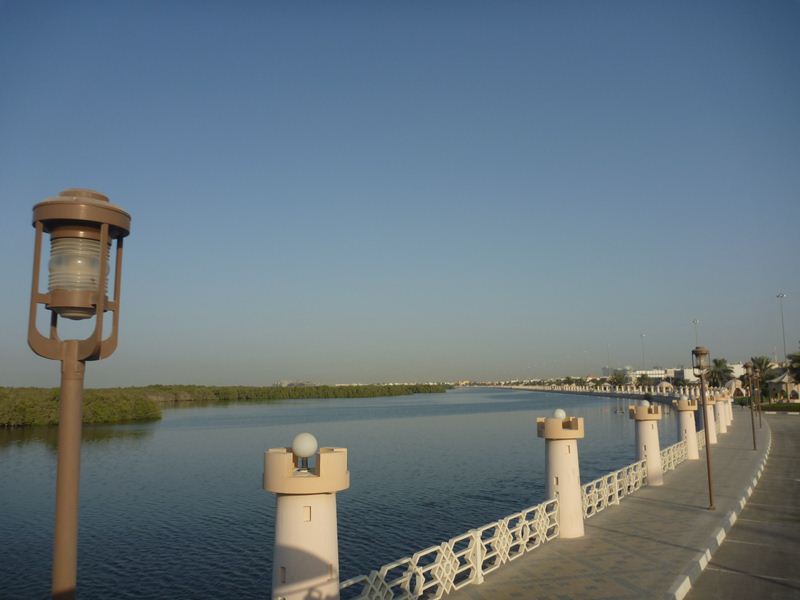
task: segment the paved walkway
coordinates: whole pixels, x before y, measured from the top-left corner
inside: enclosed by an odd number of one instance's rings
[[[800,416],[778,414],[766,416],[773,433],[773,445],[768,462],[758,486],[723,543],[693,587],[686,600],[745,598],[764,599],[777,598],[800,598],[800,569],[797,562],[800,557],[800,504],[796,501],[800,493]]]
[[[586,522],[586,536],[573,540],[555,540],[508,564],[488,576],[483,584],[470,586],[448,596],[448,600],[499,600],[632,599],[668,597],[681,581],[681,574],[689,572],[699,553],[709,547],[709,541],[722,525],[730,511],[739,510],[739,500],[753,478],[764,456],[770,435],[768,421],[758,432],[759,451],[753,452],[749,411],[736,407],[734,424],[712,449],[716,510],[709,512],[704,454],[696,461],[687,461],[665,476],[665,486],[644,488],[634,495],[624,499],[620,506],[609,508]],[[786,561],[796,565],[796,556],[787,556]]]

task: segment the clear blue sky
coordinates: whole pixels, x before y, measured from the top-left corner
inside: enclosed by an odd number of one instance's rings
[[[735,359],[781,352],[776,292],[784,289],[787,346],[796,349],[800,331],[800,2],[361,2],[357,3],[67,2],[0,2],[0,385],[57,385],[59,368],[28,350],[25,331],[33,237],[31,205],[70,186],[98,188],[134,215],[124,263],[121,341],[115,356],[87,369],[87,386],[163,383],[268,384],[282,379],[333,382],[546,376],[597,371],[605,362],[641,364],[640,332],[646,332],[646,363],[666,366],[689,362],[694,337],[690,319],[700,318],[700,339],[715,355]]]

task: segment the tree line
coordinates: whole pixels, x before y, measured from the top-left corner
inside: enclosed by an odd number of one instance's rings
[[[204,405],[227,404],[237,402],[272,402],[296,399],[359,398],[380,397],[443,392],[452,387],[445,384],[418,384],[386,385],[374,384],[339,386],[317,385],[265,386],[225,386],[157,385],[137,387],[89,389],[84,392],[83,409],[83,422],[87,424],[117,423],[132,421],[148,421],[160,419],[162,408],[192,405]],[[0,387],[0,427],[18,427],[36,425],[57,425],[59,413],[59,388],[18,388]]]

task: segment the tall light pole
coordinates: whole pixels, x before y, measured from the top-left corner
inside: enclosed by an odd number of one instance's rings
[[[691,322],[694,326],[695,342],[696,348],[699,344],[698,339],[698,328],[700,321],[700,320],[696,318],[691,320]]]
[[[783,300],[787,295],[783,292],[779,292],[776,296],[779,302],[779,303],[783,348],[783,363],[788,368],[787,359],[786,342],[784,321]],[[788,377],[786,377],[785,390],[786,398],[787,402],[789,398],[789,388]]]
[[[642,333],[640,333],[641,344],[642,362],[642,370],[644,371],[646,370],[645,361],[645,346],[644,342],[646,335],[643,331]]]
[[[751,422],[753,445],[753,451],[758,450],[757,449],[754,419],[754,398],[755,394],[754,389],[754,380],[753,376],[754,370],[751,362],[746,362],[743,366],[748,378],[748,382],[750,389],[750,406]]]
[[[709,429],[708,414],[706,410],[706,401],[705,378],[707,372],[710,367],[710,355],[708,349],[704,347],[697,346],[692,352],[692,360],[693,372],[700,380],[701,402],[705,442],[709,503],[709,510],[715,510],[713,495],[711,457],[711,447],[709,433]]]
[[[787,295],[783,292],[779,292],[776,296],[777,300],[778,298],[780,315],[782,335],[783,349],[783,359],[785,363],[787,359],[786,343],[785,330],[784,322],[783,300]]]
[[[98,360],[112,355],[117,345],[119,320],[122,252],[122,240],[130,231],[130,215],[97,192],[85,189],[70,189],[33,206],[33,224],[35,231],[34,256],[28,332],[28,344],[34,352],[43,357],[61,362],[61,372],[52,586],[52,597],[60,600],[75,598],[76,590],[80,455],[83,387],[86,361]],[[58,317],[76,320],[95,318],[94,329],[90,336],[81,340],[62,340],[58,334]],[[46,232],[50,238],[48,290],[45,294],[39,291],[42,237]],[[37,327],[37,308],[41,303],[50,311],[49,337],[42,336]],[[111,241],[116,240],[113,299],[107,297]],[[111,332],[104,338],[104,314],[109,311],[113,313]]]
[[[759,428],[763,428],[762,417],[762,405],[761,407],[762,399],[761,392],[760,373],[754,369],[754,380],[756,399],[756,406],[759,418]]]

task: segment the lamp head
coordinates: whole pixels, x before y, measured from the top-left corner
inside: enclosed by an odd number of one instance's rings
[[[305,432],[296,435],[292,443],[292,451],[298,458],[307,459],[314,455],[318,448],[318,443],[315,437],[310,433]]]
[[[108,271],[108,247],[112,240],[127,236],[130,230],[130,215],[117,206],[110,203],[108,197],[93,190],[73,188],[61,192],[57,197],[48,199],[35,205],[33,209],[33,225],[41,224],[42,232],[50,235],[50,256],[48,264],[49,277],[48,285],[49,295],[47,307],[62,317],[77,320],[90,318],[95,315],[99,294],[107,294]],[[107,248],[101,248],[104,226],[106,231],[104,241]]]
[[[563,409],[559,408],[554,410],[553,414],[553,418],[561,419],[565,419],[566,417],[566,413]]]
[[[110,202],[106,196],[90,189],[70,188],[33,206],[32,222],[35,230],[33,277],[28,332],[28,343],[39,356],[59,360],[62,354],[57,322],[59,317],[77,320],[95,318],[94,332],[88,337],[79,341],[79,360],[97,360],[111,355],[117,346],[121,280],[122,239],[130,233],[131,217],[126,211]],[[44,293],[40,291],[39,283],[42,261],[42,238],[49,235],[50,257],[44,256],[48,266],[48,289]],[[50,336],[46,337],[39,332],[36,324],[38,305],[44,305],[51,313]],[[113,271],[113,298],[109,298],[110,261],[112,241],[116,241]],[[114,313],[110,336],[103,326],[103,314],[108,311]]]
[[[692,352],[692,361],[693,371],[695,376],[700,376],[708,370],[710,366],[710,354],[707,348],[698,345]]]

